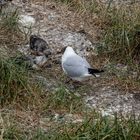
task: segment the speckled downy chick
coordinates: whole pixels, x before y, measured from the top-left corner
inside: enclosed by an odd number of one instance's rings
[[[35,55],[40,56],[45,55],[47,58],[50,54],[51,56],[51,51],[48,46],[47,42],[41,38],[35,35],[31,35],[30,38],[30,45],[31,53]]]

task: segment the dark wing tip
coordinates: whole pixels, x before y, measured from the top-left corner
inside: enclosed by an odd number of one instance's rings
[[[104,70],[100,70],[96,69],[88,68],[89,73],[91,74],[100,73],[104,72]]]
[[[104,70],[100,70],[100,72],[104,72]]]

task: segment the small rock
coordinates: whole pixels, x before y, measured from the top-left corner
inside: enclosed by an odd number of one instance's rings
[[[19,23],[21,23],[23,27],[28,27],[29,28],[35,24],[35,20],[32,16],[24,15],[20,15],[19,18]]]
[[[47,59],[45,55],[43,56],[36,56],[34,60],[34,63],[40,67],[42,67],[47,61]]]
[[[119,64],[116,65],[116,69],[124,71],[128,71],[126,70],[128,69],[127,66],[119,63]]]
[[[35,20],[32,16],[26,15],[20,15],[19,18],[19,22],[18,20],[19,25],[19,29],[20,28],[22,32],[28,33],[32,26],[33,27],[35,24]]]
[[[83,122],[83,118],[82,120],[81,117],[76,114],[65,114],[64,118],[66,122],[71,123],[79,123]]]

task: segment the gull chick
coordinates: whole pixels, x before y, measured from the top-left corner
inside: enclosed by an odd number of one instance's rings
[[[47,42],[43,39],[35,35],[31,35],[30,38],[30,48],[33,54],[35,54],[39,56],[45,55],[47,58],[50,54],[51,56],[51,51],[48,46]]]
[[[67,47],[65,50],[64,55],[63,53],[61,62],[63,71],[71,78],[74,80],[78,81],[82,81],[87,79],[92,75],[97,76],[94,74],[103,72],[105,71],[91,68],[90,64],[87,62],[85,58],[83,58],[75,53],[75,52],[72,47]]]

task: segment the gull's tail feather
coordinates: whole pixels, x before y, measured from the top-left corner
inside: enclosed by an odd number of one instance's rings
[[[100,73],[104,72],[104,70],[100,70],[91,68],[88,68],[89,75],[90,74],[91,74],[95,76],[96,77],[95,73],[96,75],[96,73]]]

